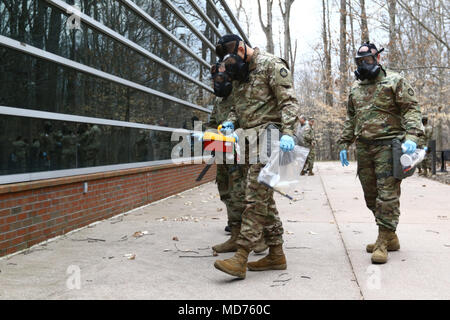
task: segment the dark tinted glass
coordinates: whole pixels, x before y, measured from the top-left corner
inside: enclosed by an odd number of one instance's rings
[[[62,11],[50,6],[43,0],[37,1],[38,11],[33,19],[27,19],[22,22],[18,21],[16,15],[6,14],[3,22],[4,26],[1,30],[2,35],[12,38],[105,72],[112,74],[187,101],[194,103],[198,102],[198,91],[203,89],[194,83],[163,66],[95,30],[82,23],[79,30],[67,30],[67,17]],[[140,40],[151,44],[150,51],[158,57],[182,70],[194,78],[199,79],[200,69],[200,62],[190,60],[188,55],[158,32],[147,27],[143,27],[140,29],[128,30],[127,37],[134,41]],[[137,23],[130,22],[127,26],[128,29]],[[35,24],[43,24],[43,27],[39,27]],[[102,16],[111,12],[107,11]]]
[[[109,119],[123,121],[190,129],[189,124],[194,116],[205,122],[208,116],[206,112],[195,109],[133,89],[63,67],[54,63],[23,54],[13,50],[0,47],[0,80],[2,84],[0,88],[0,105],[14,107]]]
[[[173,133],[169,132],[78,123],[39,119],[4,116],[0,116],[0,175],[90,167],[131,163],[162,160],[167,160],[171,158],[172,148],[179,143],[170,141]]]

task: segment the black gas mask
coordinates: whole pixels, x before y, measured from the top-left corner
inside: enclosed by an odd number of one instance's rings
[[[246,62],[247,58],[247,47],[248,46],[244,45],[245,51],[243,60],[238,54],[239,45],[242,40],[238,36],[234,35],[228,35],[221,38],[218,43],[216,47],[216,52],[221,59],[221,62],[223,62],[229,75],[230,75],[232,80],[243,82],[248,81],[249,73],[249,64],[250,63]],[[228,53],[227,47],[229,43],[235,41],[234,49],[232,53]]]
[[[367,42],[360,47],[355,58],[355,62],[357,66],[357,70],[354,72],[357,79],[362,80],[372,80],[376,78],[379,74],[382,69],[381,65],[377,61],[377,56],[385,49],[378,50],[374,44]],[[376,50],[375,54],[372,49]]]
[[[228,97],[231,93],[232,89],[232,81],[230,76],[226,70],[225,66],[221,63],[217,63],[211,67],[211,76],[213,81],[214,93],[217,97],[221,97],[224,98]]]

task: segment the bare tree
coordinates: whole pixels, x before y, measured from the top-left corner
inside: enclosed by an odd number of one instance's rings
[[[362,43],[369,41],[369,35],[367,19],[365,3],[365,0],[360,0],[361,14],[361,42],[364,42]]]
[[[329,29],[329,18],[328,1],[322,0],[322,6],[323,20],[322,31],[323,49],[325,60],[324,80],[325,98],[325,103],[330,106],[334,105],[333,104],[332,84],[331,67],[332,69],[331,60],[331,54],[329,36],[330,38]]]
[[[268,23],[264,24],[262,16],[262,10],[260,0],[258,0],[258,14],[261,26],[265,34],[267,41],[266,51],[270,53],[274,54],[274,50],[273,29],[273,11],[272,13],[273,5],[273,0],[266,0],[266,14],[267,22]]]
[[[339,104],[345,105],[347,86],[347,43],[347,29],[346,25],[347,13],[347,5],[346,0],[341,0],[340,5],[340,37],[339,42],[340,40],[340,62],[339,69],[340,73],[339,100],[340,98]]]
[[[290,64],[291,72],[294,73],[295,63],[297,51],[297,40],[295,42],[294,50],[292,47],[292,42],[290,30],[290,19],[291,9],[292,5],[295,0],[284,0],[284,11],[283,8],[282,2],[283,1],[279,0],[279,5],[283,19],[284,29],[284,59]]]

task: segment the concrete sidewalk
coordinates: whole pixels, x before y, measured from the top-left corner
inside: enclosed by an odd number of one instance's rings
[[[276,194],[276,200],[285,230],[285,250],[288,261],[288,269],[284,271],[248,272],[245,280],[237,280],[213,268],[214,260],[232,257],[231,253],[213,257],[210,247],[228,238],[224,230],[226,224],[225,207],[220,201],[216,185],[210,183],[129,213],[91,226],[25,252],[0,260],[0,299],[200,299],[431,299],[450,299],[450,224],[449,185],[415,176],[402,182],[401,210],[402,214],[398,231],[402,250],[390,254],[388,264],[372,266],[369,254],[365,252],[365,245],[376,240],[377,230],[372,214],[365,206],[361,187],[356,175],[356,164],[344,169],[338,162],[316,163],[316,176],[303,176],[302,181],[292,193],[299,201],[292,202]],[[262,257],[251,254],[249,261]],[[127,254],[135,255],[135,259],[127,259]]]

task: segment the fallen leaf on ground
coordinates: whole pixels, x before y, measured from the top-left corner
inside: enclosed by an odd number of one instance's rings
[[[318,235],[318,233],[311,231],[309,231],[309,234],[314,235]]]
[[[294,233],[290,231],[286,231],[285,233],[289,235],[295,234]]]
[[[125,257],[129,260],[135,260],[136,256],[136,254],[125,254],[124,257]]]
[[[217,212],[219,212],[223,211],[223,208],[219,208],[218,207]]]
[[[439,232],[432,230],[426,230],[426,232],[430,232],[434,233],[439,234]]]
[[[179,241],[178,237],[175,236],[175,238],[174,236],[172,240],[175,241]]]
[[[215,250],[213,253],[213,256],[218,256],[218,254]]]
[[[149,234],[149,232],[147,231],[138,231],[136,232],[132,235],[136,238],[142,237],[143,236]]]

